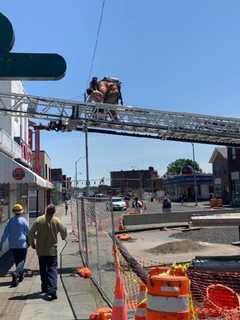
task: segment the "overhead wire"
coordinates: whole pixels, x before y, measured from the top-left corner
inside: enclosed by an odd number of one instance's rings
[[[87,82],[87,87],[90,80],[92,73],[94,65],[96,55],[99,39],[100,34],[103,20],[104,14],[104,12],[106,0],[103,0],[102,3],[100,15],[97,29],[96,38],[95,42],[92,56],[90,64],[89,72]]]

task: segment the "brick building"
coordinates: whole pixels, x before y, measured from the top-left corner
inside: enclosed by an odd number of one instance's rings
[[[216,147],[214,150],[212,155],[209,161],[212,165],[212,169],[214,182],[214,196],[222,198],[224,203],[229,203],[231,199],[230,190],[230,183],[228,165],[228,152],[226,147]]]
[[[154,183],[155,179],[159,177],[157,171],[152,167],[150,167],[146,170],[140,170],[114,171],[110,173],[111,183],[111,187],[115,192],[120,193],[125,193],[134,191],[138,191],[153,192],[154,190]]]

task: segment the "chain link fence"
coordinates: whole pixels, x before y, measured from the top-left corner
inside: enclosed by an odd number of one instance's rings
[[[79,250],[83,258],[85,264],[89,266],[93,273],[93,279],[111,302],[113,301],[113,295],[115,283],[115,269],[112,251],[113,242],[111,236],[113,232],[113,228],[117,229],[123,215],[123,211],[112,211],[111,199],[109,198],[83,197],[75,200],[72,209],[73,230],[79,240]]]

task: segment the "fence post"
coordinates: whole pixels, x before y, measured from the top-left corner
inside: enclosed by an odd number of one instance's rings
[[[112,201],[112,197],[110,197],[110,206],[111,218],[112,226],[112,230],[111,234],[112,232],[112,238],[114,248],[116,246],[115,231],[115,224],[113,212]]]
[[[102,286],[101,267],[99,266],[101,265],[100,258],[100,254],[99,239],[98,220],[99,222],[98,217],[96,213],[96,205],[97,199],[95,199],[94,202],[94,216],[96,232],[96,242],[97,258],[97,270],[99,281],[100,286]]]
[[[76,199],[76,203],[77,219],[77,231],[78,235],[77,233],[79,245],[79,254],[81,250],[81,246],[80,233],[80,221],[79,210],[79,206],[78,199]]]
[[[88,248],[88,231],[86,215],[84,203],[84,198],[81,198],[81,202],[82,220],[82,227],[83,225],[82,231],[84,231],[83,233],[83,237],[85,244],[85,262],[88,267],[89,265]]]

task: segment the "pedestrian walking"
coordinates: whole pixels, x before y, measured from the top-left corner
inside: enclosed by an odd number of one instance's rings
[[[40,274],[41,280],[41,288],[42,292],[46,294],[46,299],[50,301],[56,299],[57,299],[57,253],[58,233],[60,233],[62,240],[65,240],[67,236],[67,230],[58,218],[54,215],[56,211],[55,207],[52,203],[46,207],[45,215],[38,217],[32,227],[29,233],[29,242],[33,249],[36,249],[39,261]]]
[[[29,227],[28,222],[23,216],[24,210],[21,204],[16,203],[11,211],[15,214],[9,221],[6,226],[0,242],[0,250],[2,250],[3,244],[7,239],[8,241],[10,250],[13,256],[14,261],[16,268],[15,272],[12,273],[12,281],[11,286],[16,287],[19,283],[23,281],[24,277],[24,267],[26,259],[27,254],[28,240]]]
[[[135,209],[138,214],[141,213],[142,213],[142,205],[141,201],[139,201],[138,197],[135,197],[132,203],[132,208],[136,208]]]
[[[67,215],[68,211],[68,202],[69,201],[65,200],[65,215]]]
[[[162,208],[163,213],[170,212],[171,212],[171,207],[172,207],[170,199],[166,196],[163,201]]]

